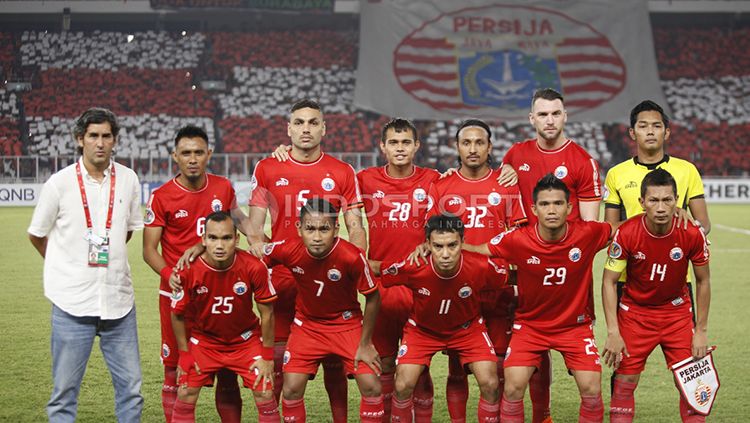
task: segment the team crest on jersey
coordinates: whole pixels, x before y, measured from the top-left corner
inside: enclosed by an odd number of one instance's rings
[[[155,220],[155,215],[152,209],[149,207],[150,208],[146,208],[145,213],[144,219],[144,223],[148,225],[149,224],[153,223]]]
[[[171,350],[169,346],[165,343],[162,346],[162,358],[167,358],[170,356],[171,352]]]
[[[215,212],[221,211],[223,208],[223,203],[217,198],[216,198],[212,200],[211,205],[211,209]]]
[[[347,310],[342,313],[342,317],[344,321],[351,319],[353,315],[353,313],[352,312]]]
[[[566,166],[562,165],[556,168],[553,175],[559,179],[564,179],[568,174],[568,170]]]
[[[332,191],[335,187],[335,183],[333,179],[326,177],[321,182],[321,186],[324,190],[328,192]]]
[[[414,190],[413,195],[414,200],[420,202],[424,201],[427,197],[426,191],[422,188],[418,188]]]
[[[285,366],[288,362],[289,362],[291,357],[291,354],[287,349],[284,353],[282,361]]]
[[[248,289],[248,288],[246,283],[242,281],[237,281],[233,286],[233,292],[237,294],[238,295],[242,295],[246,293]]]
[[[460,288],[458,292],[458,296],[461,298],[467,298],[472,295],[472,291],[471,287],[467,286],[463,286],[465,287]]]
[[[340,280],[342,275],[341,276],[341,272],[337,269],[330,269],[327,273],[327,275],[328,279],[334,282],[336,282]]]
[[[570,260],[573,262],[577,262],[580,260],[581,256],[582,253],[580,249],[576,247],[575,247],[570,250],[568,255]]]
[[[499,205],[501,201],[501,197],[499,193],[495,192],[493,192],[488,195],[488,201],[490,205],[495,206]]]
[[[622,253],[622,249],[620,245],[616,242],[612,242],[612,243],[609,248],[609,252],[608,253],[610,258],[617,259],[621,257]]]
[[[373,194],[373,198],[378,199],[382,199],[385,197],[385,193],[383,191],[379,190],[378,190]]]
[[[670,252],[669,257],[674,261],[679,261],[683,256],[683,252],[681,248],[679,247],[674,247]]]

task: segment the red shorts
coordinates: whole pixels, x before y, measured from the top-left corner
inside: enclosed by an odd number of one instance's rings
[[[271,274],[272,283],[277,293],[277,299],[274,303],[274,320],[275,326],[274,331],[276,343],[283,343],[287,342],[289,336],[295,313],[295,300],[297,291],[296,282],[288,269],[282,266],[277,266],[272,269]]]
[[[484,318],[488,334],[496,351],[500,354],[504,354],[508,347],[512,331],[512,315],[516,300],[514,293],[513,287],[507,286],[501,289],[485,290],[480,291],[481,299],[480,297],[481,313]]]
[[[692,341],[694,327],[691,314],[688,309],[672,314],[643,312],[643,309],[635,310],[631,308],[627,311],[621,307],[618,311],[618,322],[620,333],[624,341],[630,356],[623,355],[622,361],[616,372],[622,374],[640,374],[645,368],[647,359],[656,346],[660,345],[666,360],[668,367],[680,361],[692,356]]]
[[[598,350],[595,343],[592,324],[584,324],[557,331],[538,331],[528,324],[513,324],[513,331],[509,346],[505,356],[504,367],[514,367],[518,366],[539,368],[542,360],[542,355],[553,349],[559,351],[563,356],[566,366],[570,370],[601,372],[601,368]]]
[[[408,288],[401,286],[394,286],[386,288],[380,287],[381,303],[380,308],[376,320],[373,336],[373,342],[378,352],[381,357],[395,357],[398,351],[399,341],[403,335],[403,330],[408,318],[413,302],[412,292]]]
[[[283,373],[298,373],[315,375],[320,363],[329,356],[336,356],[340,358],[347,375],[362,374],[374,374],[373,370],[365,363],[360,363],[355,372],[354,365],[354,357],[359,344],[362,332],[361,326],[357,326],[353,329],[335,332],[326,332],[308,327],[304,324],[300,325],[295,322],[292,326],[283,360]]]
[[[429,366],[433,355],[438,351],[448,350],[452,353],[457,353],[462,365],[480,361],[497,361],[497,357],[482,320],[478,319],[470,324],[466,329],[462,329],[447,337],[429,333],[410,322],[404,327],[404,337],[398,353],[397,364],[415,364]]]
[[[159,290],[159,310],[160,316],[161,338],[162,345],[160,355],[161,362],[166,367],[177,367],[179,357],[176,339],[172,328],[171,319],[171,293]]]
[[[233,350],[224,351],[191,343],[190,347],[196,363],[202,372],[197,374],[194,367],[187,372],[179,381],[180,384],[186,383],[190,387],[213,386],[216,372],[221,369],[228,369],[242,377],[244,386],[251,389],[257,377],[256,373],[249,370],[250,366],[261,357],[261,351],[262,345],[258,336],[252,336],[246,344]],[[260,382],[254,391],[262,391],[263,387]],[[267,390],[272,388],[269,382],[266,387]]]

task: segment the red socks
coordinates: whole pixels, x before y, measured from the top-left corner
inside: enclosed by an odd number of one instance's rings
[[[413,395],[414,417],[414,421],[417,423],[431,423],[433,414],[434,389],[429,371],[426,368],[422,373],[415,387]]]
[[[603,422],[604,409],[601,394],[594,396],[581,396],[581,403],[579,411],[579,423],[599,423]]]
[[[171,422],[173,411],[177,397],[177,391],[178,387],[176,377],[176,367],[164,367],[164,380],[162,388],[162,402],[163,410],[166,422]]]
[[[679,402],[680,415],[683,423],[704,423],[706,417],[697,413],[690,407],[681,394],[680,395],[680,404]]]
[[[393,394],[394,386],[394,373],[383,373],[380,375],[381,391],[383,397],[384,409],[383,422],[390,422],[391,408],[391,398]]]
[[[524,423],[524,408],[523,399],[512,401],[508,400],[503,396],[501,403],[501,421],[504,423]]]
[[[178,399],[175,402],[172,414],[171,423],[195,423],[195,404],[186,403]]]
[[[457,356],[450,355],[449,358],[449,374],[447,379],[446,392],[446,396],[449,415],[452,423],[464,423],[466,420],[466,405],[469,395],[468,382],[467,377],[459,361]]]
[[[529,381],[529,393],[532,403],[533,416],[532,423],[542,423],[546,418],[550,416],[551,386],[552,372],[550,355],[548,351],[547,353],[543,354],[541,364],[537,371],[534,373]]]
[[[324,377],[324,385],[329,397],[333,423],[347,423],[348,399],[348,384],[341,361],[337,359],[334,360],[327,360],[323,361]]]
[[[613,382],[613,391],[610,406],[610,423],[629,423],[633,421],[634,417],[634,406],[635,408],[634,394],[637,384],[623,381],[615,378]]]
[[[414,405],[411,398],[403,400],[398,400],[395,394],[392,398],[392,423],[411,423],[413,420],[413,411]]]
[[[284,422],[304,423],[306,420],[306,414],[304,402],[304,399],[292,400],[282,399],[282,410]]]
[[[360,422],[371,423],[380,423],[383,421],[384,409],[384,400],[382,395],[375,397],[361,397],[360,406]]]
[[[496,402],[497,403],[490,403],[480,397],[479,401],[478,410],[478,423],[499,423],[500,419],[500,404]]]
[[[258,423],[280,423],[280,415],[278,409],[278,404],[275,398],[264,402],[256,402],[256,405],[258,413]]]
[[[223,423],[240,423],[242,410],[242,400],[236,374],[225,369],[217,371],[216,379],[215,402],[217,411]]]

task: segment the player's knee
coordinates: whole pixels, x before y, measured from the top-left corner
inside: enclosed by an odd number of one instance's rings
[[[394,391],[398,399],[405,399],[412,396],[414,389],[416,384],[415,381],[407,380],[405,378],[397,376],[394,383]]]
[[[377,376],[373,375],[366,375],[369,377],[361,378],[358,384],[360,391],[361,395],[365,397],[375,397],[381,395],[382,392],[381,385]]]
[[[177,397],[179,401],[186,403],[195,404],[197,401],[200,390],[200,388],[189,387],[181,386],[177,391]]]
[[[498,379],[496,375],[487,375],[478,381],[480,391],[483,398],[488,399],[497,399],[499,396],[499,384]]]
[[[503,391],[503,395],[509,400],[514,401],[523,398],[526,388],[527,384],[521,381],[513,380],[506,377],[504,384]]]
[[[616,372],[615,377],[616,380],[628,383],[637,384],[639,380],[639,374],[623,374],[617,373]]]
[[[596,396],[601,394],[601,384],[600,380],[596,379],[597,380],[587,380],[579,384],[579,389],[581,396]]]
[[[256,403],[260,403],[269,401],[273,399],[274,397],[273,391],[269,389],[270,390],[262,391],[253,391],[253,396]]]

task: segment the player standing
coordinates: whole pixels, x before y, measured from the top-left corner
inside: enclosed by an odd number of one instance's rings
[[[378,286],[371,276],[370,268],[362,250],[353,244],[338,237],[338,210],[329,201],[313,196],[300,207],[299,237],[268,244],[264,247],[264,252],[271,264],[283,265],[292,272],[298,291],[294,321],[283,358],[283,415],[286,422],[306,422],[304,395],[309,376],[316,374],[319,365],[325,357],[336,356],[342,361],[345,371],[356,379],[362,397],[360,404],[360,422],[381,422],[384,408],[379,379],[380,360],[372,342],[373,329],[380,302]],[[367,298],[363,315],[357,298],[358,291]]]
[[[402,262],[393,264],[383,263],[382,280],[386,286],[403,285],[412,291],[414,302],[398,355],[393,404],[393,422],[411,422],[413,413],[412,393],[419,378],[435,353],[446,349],[457,355],[461,365],[468,366],[476,378],[480,392],[478,411],[478,421],[482,423],[499,421],[499,397],[496,355],[480,313],[480,293],[488,285],[499,285],[504,283],[503,270],[482,255],[462,251],[464,236],[464,224],[458,216],[440,214],[428,220],[425,230],[430,252],[427,266]]]
[[[202,239],[205,251],[193,265],[179,274],[184,288],[173,296],[171,317],[174,334],[180,352],[177,372],[180,386],[171,421],[175,423],[195,422],[195,407],[202,386],[211,386],[216,372],[223,368],[242,376],[245,387],[252,388],[261,423],[280,422],[278,405],[270,386],[273,382],[273,302],[277,298],[267,268],[263,262],[245,251],[236,250],[238,239],[237,231],[228,212],[217,211],[205,217],[205,229]],[[260,323],[253,310],[254,301],[260,314]],[[186,331],[186,326],[192,328],[189,336]]]
[[[499,256],[518,267],[518,301],[510,344],[505,359],[505,385],[501,408],[501,420],[507,423],[524,422],[523,396],[530,379],[552,348],[561,352],[568,368],[575,378],[581,397],[580,422],[601,422],[603,418],[603,407],[601,395],[601,367],[594,339],[592,306],[589,294],[593,286],[592,265],[595,254],[607,245],[613,228],[607,223],[566,220],[572,208],[569,191],[566,184],[550,173],[538,182],[532,193],[534,204],[532,208],[538,223],[498,235],[487,244],[468,248],[492,256]]]
[[[171,325],[170,314],[171,289],[169,285],[169,279],[174,267],[184,252],[201,241],[205,226],[205,216],[214,211],[232,211],[232,215],[238,222],[246,217],[236,205],[235,193],[230,181],[223,177],[207,173],[206,169],[212,153],[206,132],[198,127],[189,125],[179,129],[176,135],[172,157],[178,168],[179,174],[152,193],[146,209],[145,226],[143,241],[143,259],[156,272],[160,274],[159,301],[162,346],[160,358],[164,367],[164,381],[162,389],[162,404],[166,421],[171,421],[171,414],[177,394],[176,368],[178,363],[178,350]],[[223,370],[218,372],[215,398],[217,411],[224,422],[240,422],[242,402],[236,377],[233,373]]]
[[[369,245],[368,256],[370,260],[394,262],[406,256],[419,244],[425,240],[423,227],[428,201],[427,192],[432,182],[439,178],[438,171],[415,166],[413,160],[420,146],[417,130],[413,123],[405,119],[395,118],[386,123],[382,131],[380,147],[387,161],[386,166],[368,168],[358,173],[357,177],[362,193],[369,229]],[[383,421],[390,421],[396,356],[413,299],[409,289],[400,285],[380,289],[381,303],[373,335],[373,342],[381,358],[382,370],[380,377],[385,409]],[[417,384],[414,395],[415,421],[428,423],[432,418],[433,390],[429,371],[424,371]]]
[[[649,355],[657,345],[661,347],[669,366],[690,357],[701,358],[707,354],[707,333],[710,293],[709,252],[705,236],[699,227],[691,225],[684,229],[673,214],[680,200],[675,179],[664,169],[659,168],[648,173],[640,184],[640,203],[646,213],[633,217],[620,226],[609,249],[603,277],[602,292],[608,335],[603,354],[605,363],[616,369],[610,411],[611,422],[632,422],[635,414],[634,392]],[[685,282],[688,270],[688,262],[692,263],[696,281],[696,308],[697,324],[693,324],[692,313],[693,305]],[[694,412],[681,395],[679,409],[683,422],[704,422],[706,418]],[[627,269],[627,278],[618,310],[616,287],[620,274]]]
[[[351,166],[324,153],[319,143],[325,134],[325,124],[320,104],[311,100],[301,100],[292,106],[287,131],[292,143],[289,160],[282,162],[269,158],[262,160],[256,165],[251,183],[248,235],[250,250],[257,256],[261,256],[265,237],[264,228],[267,211],[271,216],[271,241],[298,239],[297,224],[299,211],[309,198],[316,196],[329,200],[338,210],[342,210],[350,241],[364,251],[367,247],[366,234],[363,227],[361,214],[362,202],[354,170]],[[281,394],[281,359],[294,317],[295,285],[291,272],[282,265],[272,269],[272,279],[279,296],[275,306],[276,373],[277,377],[276,395]],[[340,362],[324,361],[326,389],[330,399],[334,423],[345,422],[347,413],[347,384]]]

